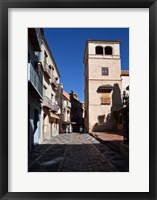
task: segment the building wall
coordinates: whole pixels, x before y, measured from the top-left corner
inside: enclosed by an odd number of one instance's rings
[[[63,116],[62,131],[65,133],[70,133],[72,132],[71,117],[71,103],[63,94],[63,112],[62,110]]]
[[[98,87],[104,83],[101,81],[89,81],[89,91],[88,95],[89,95],[88,114],[89,131],[98,131],[113,130],[115,126],[113,119],[113,117],[111,122],[108,118],[112,111],[116,111],[118,109],[122,107],[121,92],[121,81],[116,81],[116,83],[113,81],[109,81],[106,83],[113,85],[114,87],[110,94],[110,104],[108,105],[102,105],[101,102],[102,93],[98,93],[97,90]],[[99,117],[102,116],[103,116],[103,123],[99,122]],[[102,125],[104,125],[97,128],[95,130],[95,126],[99,124]]]
[[[59,81],[60,83],[59,74],[57,72],[55,64],[52,59],[48,48],[47,48],[45,43],[43,41],[42,49],[42,53],[41,58],[43,66],[44,66],[44,52],[46,52],[47,56],[47,61],[46,59],[47,64],[51,66],[52,67],[54,68],[52,69],[51,70],[51,75],[54,75],[58,80],[56,81],[58,85]],[[47,77],[49,76],[45,75],[44,74],[43,85],[46,86],[47,90],[46,88],[46,94],[45,94],[48,98],[52,99],[52,102],[55,102],[56,100],[56,91],[54,87],[53,88],[53,84],[52,86],[50,82],[51,79]],[[51,94],[53,94],[53,99],[51,95]]]
[[[30,58],[27,58],[31,60],[31,61],[35,61],[36,57],[35,58],[35,53],[33,49],[33,44],[32,46],[31,40],[32,39],[28,38],[28,51]]]
[[[69,121],[70,122],[71,121],[70,116],[71,108],[70,110],[71,104],[71,103],[67,101],[69,100],[64,100],[63,102],[63,106],[64,114],[63,118],[65,122]]]
[[[51,83],[52,78],[52,74],[55,78],[57,78],[56,82],[58,86],[60,80],[59,77],[58,70],[57,72],[57,67],[53,58],[52,57],[52,53],[51,53],[47,43],[45,40],[47,39],[43,39],[42,46],[42,53],[41,57],[43,66],[44,68],[45,62],[45,52],[47,56],[46,59],[46,63],[51,67],[50,71],[51,77],[48,77],[46,73],[44,73],[43,80],[43,85],[44,87],[43,92],[43,96],[45,96],[50,99],[51,104],[56,103],[54,104],[58,104],[57,90],[57,86],[56,86]],[[42,114],[42,126],[43,134],[41,140],[48,139],[59,134],[59,119],[55,118],[56,117],[51,117],[51,112],[56,115],[58,114],[54,111],[46,107],[43,107]]]
[[[84,129],[84,125],[83,112],[82,103],[78,100],[77,96],[73,91],[70,93],[71,109],[71,119],[73,132],[78,132],[80,131],[80,127],[83,127]]]
[[[122,94],[125,89],[126,91],[126,87],[129,86],[129,76],[121,76],[122,80]]]
[[[40,29],[38,29],[38,34],[39,32],[38,39],[37,41],[37,34],[35,39],[35,37],[32,37],[32,32],[35,33],[36,33],[37,29],[33,28],[32,29],[28,29],[28,150],[31,150],[33,146],[34,145],[40,143],[41,129],[41,112],[42,92],[42,81],[40,76],[39,75],[38,70],[39,70],[35,64],[35,62],[40,62],[40,58],[35,56],[39,53],[39,49],[37,51],[33,45],[32,41],[36,39],[36,43],[38,43],[38,49],[40,47],[41,36]],[[36,82],[39,83],[40,81],[40,90],[39,92],[39,87],[35,87],[37,86],[33,84]],[[31,70],[33,70],[33,75],[31,78]],[[41,66],[40,64],[40,70],[42,70]],[[31,62],[31,68],[29,68]],[[42,73],[39,74],[42,76]]]
[[[89,84],[88,77],[88,64],[87,51],[85,51],[85,56],[86,54],[85,58],[86,56],[85,62],[84,77],[85,77],[84,84],[85,85],[84,92],[84,97],[85,101],[84,99],[85,112],[85,116],[84,120],[85,126],[85,130],[88,131],[89,129],[89,105],[88,107],[89,103],[89,94],[88,96],[89,92],[89,86],[88,82]]]
[[[50,138],[55,136],[59,134],[59,126],[58,119],[52,118],[51,118],[49,114],[46,114],[46,115],[43,121],[43,126],[44,124],[43,129],[43,139],[50,139]]]
[[[28,100],[28,134],[29,132],[28,139],[29,149],[30,151],[32,147],[35,143],[36,144],[40,143],[41,127],[41,104],[34,99],[31,95],[29,95]]]

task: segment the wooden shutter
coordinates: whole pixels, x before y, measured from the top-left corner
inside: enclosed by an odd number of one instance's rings
[[[108,92],[104,93],[102,93],[101,102],[103,104],[110,104],[110,93]]]

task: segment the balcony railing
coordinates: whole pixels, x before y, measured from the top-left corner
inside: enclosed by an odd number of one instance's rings
[[[55,84],[53,85],[57,86],[57,81],[54,75],[52,75],[51,78],[51,84]]]
[[[51,109],[52,109],[52,100],[50,99],[46,96],[44,96],[43,99],[43,106],[48,108]]]
[[[38,75],[34,68],[32,63],[30,63],[32,62],[28,63],[28,81],[31,82],[31,83],[37,92],[40,96],[42,99],[43,95],[43,86],[41,80],[40,80]]]
[[[44,63],[44,72],[46,72],[46,73],[49,77],[50,79],[51,77],[51,69],[50,69],[48,64],[45,62]]]

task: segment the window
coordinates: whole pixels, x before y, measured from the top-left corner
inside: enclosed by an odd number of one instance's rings
[[[45,50],[44,52],[44,63],[46,63],[48,55],[47,54]]]
[[[102,93],[101,102],[101,104],[110,104],[110,93],[108,92],[104,92],[106,93]]]
[[[105,48],[105,54],[108,55],[112,55],[112,48],[113,47],[107,46]]]
[[[122,124],[122,114],[120,112],[119,119],[119,124]]]
[[[94,49],[96,50],[96,54],[101,54],[102,56],[103,52],[103,47],[102,46],[98,46]]]
[[[43,96],[47,96],[47,88],[44,84]]]
[[[108,76],[109,74],[109,72],[108,67],[102,67],[102,75],[104,76]]]
[[[41,81],[43,78],[43,73],[42,66],[40,62],[35,62],[35,68],[38,75]]]

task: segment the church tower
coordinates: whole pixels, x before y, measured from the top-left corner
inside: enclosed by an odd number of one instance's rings
[[[120,40],[88,40],[86,43],[84,58],[85,72],[84,70],[85,84],[85,126],[89,132],[94,131],[113,131],[115,127],[114,120],[113,112],[116,111],[122,107],[121,92],[121,69],[120,46]]]

